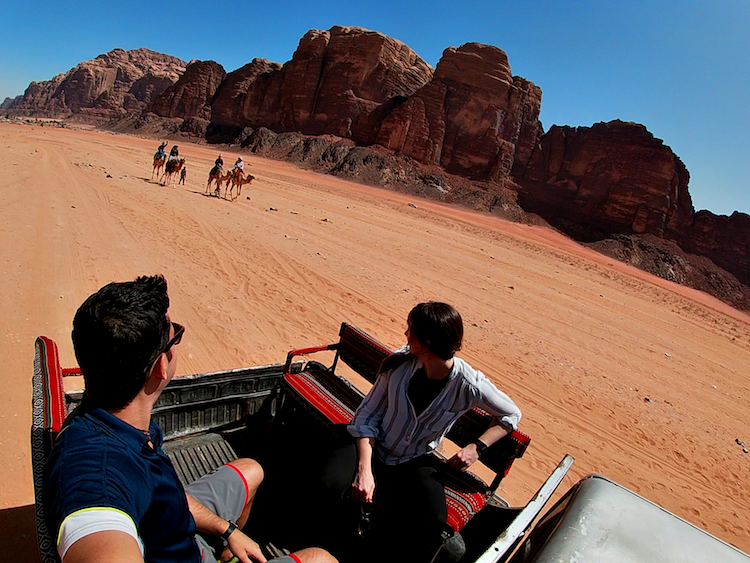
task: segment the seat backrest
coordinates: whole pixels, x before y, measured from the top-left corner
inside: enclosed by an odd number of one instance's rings
[[[347,323],[342,323],[339,334],[340,338],[337,348],[337,354],[332,367],[335,371],[336,362],[339,358],[355,371],[372,384],[377,377],[382,361],[391,354],[391,350],[363,331]]]
[[[61,429],[67,413],[63,384],[63,376],[69,373],[77,373],[77,370],[63,370],[60,366],[57,344],[49,338],[41,336],[36,339],[32,396],[32,426],[31,431],[32,465],[34,485],[37,529],[38,539],[42,563],[59,563],[55,542],[45,520],[43,502],[43,476],[45,463],[50,453],[56,437]]]

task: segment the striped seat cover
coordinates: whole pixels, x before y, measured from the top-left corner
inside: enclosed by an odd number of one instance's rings
[[[32,464],[35,498],[37,532],[42,563],[59,562],[55,543],[46,524],[43,508],[43,477],[44,465],[67,414],[62,377],[69,375],[80,375],[80,369],[61,369],[57,345],[50,339],[42,335],[36,339],[32,397],[32,421],[31,436]]]

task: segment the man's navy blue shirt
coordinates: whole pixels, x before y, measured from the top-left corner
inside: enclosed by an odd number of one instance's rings
[[[127,514],[134,522],[145,549],[145,561],[150,562],[200,562],[200,553],[194,538],[196,526],[188,507],[184,489],[169,459],[160,448],[163,440],[161,429],[151,420],[149,431],[153,449],[148,444],[148,438],[144,433],[102,409],[90,408],[78,414],[65,425],[56,442],[45,468],[44,484],[46,517],[56,539],[63,519],[75,512],[89,508],[114,508]]]

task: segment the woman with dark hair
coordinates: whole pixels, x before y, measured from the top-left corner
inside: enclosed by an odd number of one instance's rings
[[[398,559],[405,561],[429,561],[434,554],[446,523],[447,511],[443,486],[435,466],[437,459],[432,453],[458,418],[473,407],[480,407],[494,416],[494,423],[479,439],[463,448],[447,462],[462,470],[475,463],[483,451],[517,427],[522,414],[514,402],[483,375],[455,355],[462,345],[463,325],[460,313],[448,303],[429,302],[419,304],[409,313],[406,332],[407,344],[384,360],[378,379],[357,410],[348,431],[356,439],[356,443],[337,451],[327,465],[324,475],[324,485],[339,503],[348,497],[364,503],[363,516],[370,502],[381,508],[384,513],[368,533],[368,557],[381,561],[398,554]]]

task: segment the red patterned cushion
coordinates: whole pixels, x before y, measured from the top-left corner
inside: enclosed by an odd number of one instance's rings
[[[302,405],[317,412],[333,424],[348,424],[351,420],[356,409],[363,397],[361,393],[339,377],[321,369],[311,369],[295,374],[288,373],[284,375],[285,388],[299,398],[303,400]]]
[[[347,323],[342,323],[339,335],[340,339],[338,346],[338,356],[349,366],[371,383],[374,383],[383,360],[393,352],[362,330]]]
[[[55,542],[46,523],[43,507],[43,475],[44,465],[57,435],[62,427],[66,414],[66,410],[63,383],[63,373],[78,373],[78,370],[61,370],[57,345],[49,338],[41,336],[36,340],[32,396],[32,427],[31,431],[32,465],[35,495],[37,530],[41,559],[42,563],[59,563]]]
[[[39,400],[43,418],[39,421],[44,429],[59,432],[65,419],[65,407],[63,381],[63,371],[60,366],[58,348],[54,341],[41,335],[36,342],[37,357],[35,363],[35,390],[41,394],[33,399]],[[65,370],[69,372],[78,370]]]
[[[457,534],[487,503],[487,492],[488,486],[479,478],[471,473],[462,471],[443,463],[440,471],[443,477],[446,496],[446,501],[448,512],[447,523]]]

